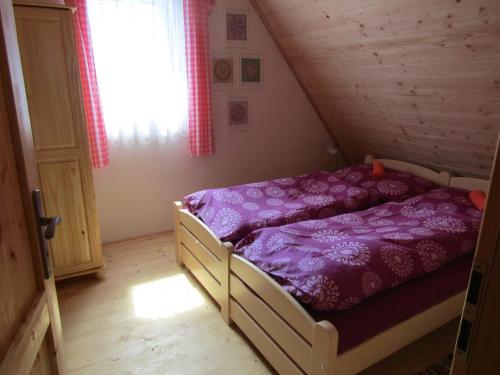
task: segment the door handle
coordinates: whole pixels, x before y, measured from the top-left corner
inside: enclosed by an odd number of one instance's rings
[[[42,227],[46,227],[44,235],[45,240],[49,240],[53,238],[55,234],[56,226],[60,224],[62,222],[62,218],[60,216],[56,216],[54,217],[41,217],[39,218],[40,224]]]
[[[41,193],[39,189],[32,190],[32,196],[38,233],[39,245],[41,252],[43,270],[45,279],[51,278],[52,272],[52,267],[51,265],[47,241],[53,238],[55,234],[56,228],[62,221],[61,216],[50,217],[46,217],[43,208],[41,197]]]

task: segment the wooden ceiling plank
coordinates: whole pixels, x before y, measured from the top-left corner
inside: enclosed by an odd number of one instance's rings
[[[371,147],[393,157],[400,155],[473,174],[486,176],[490,167],[496,138],[500,128],[500,19],[500,2],[496,0],[445,1],[439,0],[302,0],[252,0],[260,10],[260,14],[321,117],[347,157],[357,161]]]

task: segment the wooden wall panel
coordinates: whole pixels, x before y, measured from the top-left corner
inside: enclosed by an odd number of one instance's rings
[[[364,152],[372,152],[384,157],[395,157],[457,171],[462,174],[487,176],[491,168],[497,135],[500,130],[500,0],[251,0],[346,157],[352,162],[361,160]]]

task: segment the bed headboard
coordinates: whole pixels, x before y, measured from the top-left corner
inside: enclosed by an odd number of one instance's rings
[[[389,159],[377,159],[383,163],[385,167],[395,170],[412,174],[413,175],[421,177],[431,181],[441,186],[449,186],[450,178],[450,174],[444,171],[438,172],[425,167],[407,162],[397,160]],[[373,155],[365,155],[365,163],[371,164],[375,158]]]
[[[489,180],[480,179],[476,178],[464,177],[451,177],[450,180],[449,186],[452,187],[460,188],[468,190],[479,190],[487,194],[489,186]]]

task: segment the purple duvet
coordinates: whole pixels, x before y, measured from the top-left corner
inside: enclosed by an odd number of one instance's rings
[[[323,311],[345,310],[371,296],[440,267],[474,248],[482,215],[468,200],[466,191],[452,188],[439,188],[408,199],[400,203],[389,202],[363,211],[345,214],[321,220],[311,220],[279,227],[261,229],[252,233],[237,244],[235,252],[252,262],[270,275],[298,300],[316,310]]]
[[[242,185],[221,189],[209,189],[200,191],[184,198],[184,203],[188,210],[200,217],[221,240],[236,242],[255,230],[260,228],[283,225],[314,218],[322,218],[366,208],[371,206],[366,190],[344,181],[327,172],[316,172],[310,174]]]
[[[188,210],[202,219],[221,240],[235,243],[256,229],[283,225],[311,219],[317,219],[360,210],[388,201],[399,201],[426,191],[434,187],[433,183],[410,174],[387,170],[383,178],[377,179],[371,175],[372,165],[365,164],[346,168],[333,172],[316,172],[304,175],[242,185],[220,189],[208,189],[184,197],[184,203]]]

